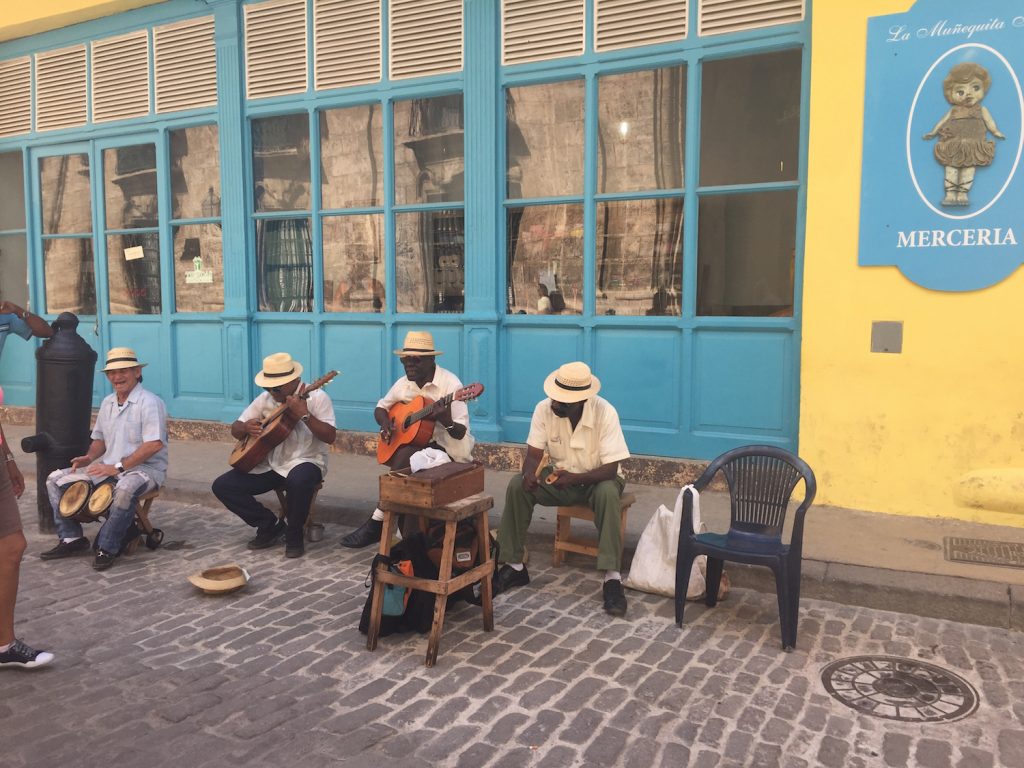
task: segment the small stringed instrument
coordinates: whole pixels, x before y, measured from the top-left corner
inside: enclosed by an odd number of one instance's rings
[[[388,411],[389,418],[394,427],[389,441],[385,441],[382,435],[378,441],[377,457],[380,464],[386,464],[401,445],[410,445],[421,447],[428,445],[433,434],[436,418],[453,400],[466,401],[479,397],[485,389],[481,383],[473,383],[439,399],[435,402],[421,395],[414,398],[408,403],[396,403]]]
[[[261,422],[261,433],[256,436],[249,435],[238,441],[228,460],[231,466],[244,472],[250,471],[261,463],[275,447],[285,440],[298,422],[298,418],[288,408],[287,403],[282,403]],[[324,386],[338,375],[338,371],[332,370],[306,387],[303,398],[307,397],[309,393]]]

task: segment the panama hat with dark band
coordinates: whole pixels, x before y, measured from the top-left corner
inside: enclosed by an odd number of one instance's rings
[[[106,358],[106,364],[102,371],[104,373],[116,370],[138,367],[143,367],[148,364],[139,361],[134,350],[127,347],[118,347],[108,350]]]
[[[272,354],[264,358],[262,371],[255,376],[255,382],[259,387],[272,388],[280,386],[300,377],[303,371],[302,365],[292,359],[290,354],[281,352]]]
[[[434,349],[434,341],[431,333],[420,331],[411,331],[406,334],[402,349],[394,350],[394,354],[405,357],[426,356],[436,356],[444,353]]]
[[[543,388],[546,394],[553,400],[564,403],[576,403],[587,399],[597,394],[601,386],[600,380],[593,375],[589,367],[585,363],[576,361],[564,364],[546,378]]]

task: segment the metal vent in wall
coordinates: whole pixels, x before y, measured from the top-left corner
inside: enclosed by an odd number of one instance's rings
[[[36,131],[42,131],[81,126],[87,122],[87,104],[86,49],[84,45],[77,45],[72,47],[36,54]]]
[[[502,0],[502,64],[509,65],[579,55],[584,52],[584,22],[585,0]],[[635,0],[634,6],[644,6],[644,0]]]
[[[700,36],[731,33],[782,24],[799,22],[803,20],[805,11],[805,0],[700,0]]]
[[[595,37],[595,48],[598,52],[681,40],[687,35],[687,12],[688,0],[596,0]]]
[[[28,56],[0,62],[0,82],[3,86],[0,90],[0,137],[10,136],[27,133],[31,130],[31,60]]]
[[[149,38],[146,29],[125,35],[91,42],[91,60],[92,118],[95,123],[144,116],[150,112],[149,56]]]
[[[391,0],[389,7],[390,78],[395,79],[426,76],[461,70],[463,65],[463,0]]]
[[[306,0],[272,0],[268,2],[244,5],[245,25],[246,95],[250,99],[306,92],[308,86],[307,65]]]
[[[317,91],[376,82],[381,79],[381,0],[314,0],[314,80]]]
[[[214,18],[209,16],[154,28],[154,59],[156,112],[161,113],[215,106],[218,98],[217,85],[216,52],[214,33]]]

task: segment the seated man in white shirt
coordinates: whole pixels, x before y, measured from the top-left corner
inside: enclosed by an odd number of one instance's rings
[[[398,403],[407,403],[421,395],[435,402],[464,388],[456,375],[436,364],[436,357],[443,353],[435,350],[432,333],[413,331],[407,334],[402,348],[393,352],[400,357],[406,373],[375,406],[374,417],[380,427],[381,439],[390,441],[395,428],[388,410]],[[454,461],[470,462],[475,441],[469,431],[469,413],[465,402],[455,399],[437,415],[429,447],[444,451]],[[360,548],[379,541],[382,529],[383,513],[379,506],[368,520],[341,539],[340,545],[351,548]],[[410,458],[424,447],[407,444],[398,446],[386,464],[391,470],[410,467]]]
[[[249,549],[264,549],[273,546],[285,534],[285,557],[295,558],[304,555],[304,528],[316,488],[326,475],[328,447],[337,437],[333,405],[328,395],[321,389],[306,392],[300,380],[303,367],[287,353],[276,353],[265,357],[262,371],[255,377],[255,383],[265,389],[243,412],[231,428],[232,436],[240,440],[247,436],[259,438],[263,421],[281,404],[285,404],[298,421],[284,441],[273,447],[263,461],[247,473],[235,468],[215,479],[212,489],[217,498],[231,511],[256,530],[256,535],[247,545]],[[281,520],[254,497],[284,487],[288,501],[287,520]]]
[[[492,577],[493,595],[528,584],[530,579],[523,561],[523,545],[536,503],[545,506],[589,506],[594,512],[594,522],[599,533],[596,569],[604,571],[603,598],[604,610],[614,616],[625,616],[626,602],[620,575],[622,538],[619,500],[625,483],[618,474],[619,463],[630,456],[615,408],[597,394],[601,385],[588,366],[580,361],[563,365],[547,377],[543,388],[549,398],[539,402],[533,414],[522,472],[510,479],[498,534],[499,552],[505,563]],[[550,456],[550,466],[538,467],[545,452]]]

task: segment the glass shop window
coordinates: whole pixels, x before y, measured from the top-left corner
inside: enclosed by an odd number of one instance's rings
[[[309,127],[308,113],[256,119],[252,120],[252,136],[258,299],[260,311],[295,312],[310,312],[313,308],[313,285]]]
[[[172,239],[175,311],[184,313],[219,312],[224,310],[224,268],[221,218],[221,194],[219,152],[219,133],[216,125],[203,125],[169,131],[172,217]]]
[[[793,311],[800,112],[801,51],[788,51],[706,62],[702,70],[699,218],[697,272],[697,315],[790,316]],[[791,188],[778,189],[778,183],[789,183]],[[776,184],[776,189],[761,189],[765,184]],[[729,185],[729,190],[708,189]]]
[[[39,186],[41,193],[41,219],[46,307],[46,313],[56,314],[67,311],[82,315],[95,315],[97,304],[93,252],[89,157],[83,153],[42,157],[38,162]]]
[[[507,310],[509,314],[580,314],[582,310],[583,266],[584,80],[575,80],[508,88],[506,93],[506,196]]]
[[[384,166],[383,147],[383,108],[378,103],[323,111],[319,114],[320,134],[321,191],[324,291],[324,307],[326,312],[362,312],[379,313],[384,311],[386,276],[384,238],[383,187]]]
[[[25,229],[24,178],[21,151],[0,153],[0,300],[8,300],[22,307],[29,307],[27,276],[27,255]]]
[[[399,101],[394,104],[394,171],[395,235],[397,312],[455,313],[463,312],[465,287],[464,142],[464,118],[462,93],[436,97]]]

